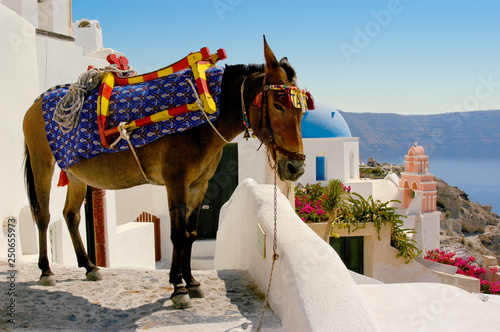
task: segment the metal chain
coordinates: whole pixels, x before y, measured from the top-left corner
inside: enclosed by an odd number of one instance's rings
[[[277,253],[277,165],[275,162],[273,166],[271,161],[269,148],[267,152],[268,161],[269,165],[274,172],[274,228],[273,247],[273,251],[272,262],[269,280],[267,291],[265,298],[265,300],[260,318],[256,331],[258,332],[262,324],[263,319],[266,307],[269,303],[269,296],[272,280],[275,263],[279,256]]]

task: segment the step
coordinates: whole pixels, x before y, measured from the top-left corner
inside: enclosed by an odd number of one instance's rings
[[[214,268],[214,258],[212,257],[192,257],[191,260],[191,268],[194,270],[213,270]]]
[[[199,258],[214,257],[215,253],[216,240],[215,239],[213,239],[208,240],[196,240],[193,244],[191,257],[194,258]]]

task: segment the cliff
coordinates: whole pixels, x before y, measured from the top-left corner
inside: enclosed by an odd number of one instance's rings
[[[445,182],[438,178],[434,178],[437,183],[437,203],[438,211],[441,212],[441,232],[440,237],[442,249],[457,251],[457,256],[475,256],[479,264],[482,264],[482,255],[493,255],[500,259],[500,217],[491,211],[492,206],[479,204],[471,201],[466,193],[456,187],[450,186]]]
[[[435,176],[433,180],[437,182],[437,209],[440,214],[440,241],[441,249],[448,251],[455,251],[459,257],[464,258],[470,256],[474,256],[479,264],[483,263],[482,255],[491,255],[496,256],[500,262],[500,217],[492,211],[492,205],[483,205],[471,201],[466,193],[455,186],[451,186]],[[360,171],[363,177],[372,177],[381,178],[386,176],[390,169],[398,175],[404,169],[403,165],[395,165],[381,164],[372,157],[369,157],[366,165],[360,167]],[[375,170],[377,170],[381,173],[374,176]]]
[[[500,122],[500,110],[461,112],[426,115],[403,115],[392,113],[353,113],[340,111],[351,131],[352,137],[360,137],[360,152],[364,161],[368,157],[391,162],[400,161],[401,157],[407,153],[408,147],[413,145],[415,141],[422,145],[429,156],[437,155],[443,158],[498,158],[500,154],[500,132],[497,127]]]

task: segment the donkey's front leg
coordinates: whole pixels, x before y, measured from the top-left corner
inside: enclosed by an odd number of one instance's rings
[[[171,296],[171,299],[175,308],[182,309],[191,307],[191,302],[188,293],[188,291],[182,281],[182,271],[181,271],[183,251],[188,241],[189,236],[187,232],[187,217],[188,209],[186,203],[177,203],[177,206],[171,204],[170,210],[171,224],[171,239],[173,246],[173,252],[170,273],[170,281],[174,286],[174,291]]]

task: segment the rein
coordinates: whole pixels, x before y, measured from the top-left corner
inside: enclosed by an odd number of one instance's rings
[[[314,102],[311,94],[307,91],[294,86],[280,85],[264,85],[261,92],[253,99],[252,105],[254,105],[261,110],[261,122],[264,124],[259,133],[252,133],[252,137],[258,137],[261,142],[266,145],[270,145],[275,150],[295,160],[304,161],[306,158],[305,154],[290,151],[277,145],[274,139],[274,134],[267,113],[267,109],[263,111],[262,108],[262,100],[265,99],[267,101],[267,91],[276,90],[285,92],[285,97],[284,106],[288,107],[292,106],[297,108],[301,108],[303,113],[305,113],[307,109],[314,109]],[[250,123],[246,109],[244,99],[245,82],[248,77],[246,75],[240,87],[241,96],[242,116],[245,129],[244,138],[248,139],[250,136],[249,130],[252,129]],[[268,137],[262,137],[262,135],[266,135]],[[267,108],[267,103],[264,105]],[[264,113],[264,119],[262,119]]]
[[[272,145],[274,149],[282,154],[287,156],[291,158],[296,160],[303,161],[306,159],[306,155],[301,153],[296,152],[292,152],[288,150],[286,150],[280,147],[276,144],[274,144]]]

